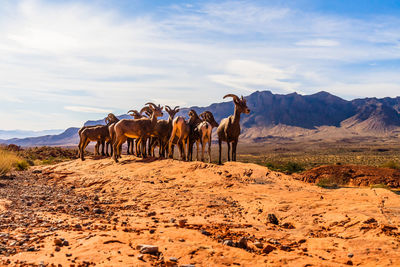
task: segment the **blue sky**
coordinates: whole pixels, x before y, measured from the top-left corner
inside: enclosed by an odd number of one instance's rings
[[[2,119],[1,129],[21,129],[30,130],[57,129],[80,125],[87,120],[101,118],[110,111],[120,115],[133,108],[138,109],[147,101],[171,105],[189,106],[194,105],[202,106],[221,101],[224,94],[232,92],[245,95],[258,90],[270,90],[276,93],[292,93],[309,94],[324,90],[348,99],[360,97],[392,97],[400,95],[400,1],[328,1],[299,0],[295,1],[114,1],[90,1],[0,0],[0,115]]]

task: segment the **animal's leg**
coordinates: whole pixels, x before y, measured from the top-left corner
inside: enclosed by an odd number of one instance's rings
[[[221,159],[222,145],[222,140],[220,139],[218,140],[219,148],[219,162],[218,160],[219,163],[217,164],[221,165],[222,164]]]
[[[102,149],[102,154],[101,152],[102,156],[105,156],[105,141],[103,141],[105,140],[101,141]]]
[[[211,163],[211,137],[208,143],[208,158],[209,158],[208,162]]]
[[[232,148],[232,161],[236,161],[236,155],[237,143],[238,143],[236,140],[234,143],[233,141]]]
[[[231,151],[230,153],[231,148],[230,143],[231,142],[227,141],[228,153],[228,162],[231,161],[230,159],[230,155]]]
[[[82,146],[81,147],[80,156],[81,154],[81,160],[83,161],[85,160],[84,155],[84,151],[86,147],[89,143],[90,141],[86,138],[84,137]]]
[[[99,146],[100,144],[98,140],[95,146],[95,147],[94,155],[96,155],[94,156],[99,155]]]

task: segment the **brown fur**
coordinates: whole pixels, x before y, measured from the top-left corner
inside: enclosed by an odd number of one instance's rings
[[[229,94],[224,96],[224,98],[228,97],[232,97],[235,105],[234,114],[228,117],[221,120],[220,124],[217,129],[218,140],[219,144],[219,164],[222,164],[221,161],[222,142],[224,141],[227,142],[228,150],[228,161],[230,161],[230,143],[232,143],[232,161],[236,161],[236,151],[238,140],[240,133],[240,114],[243,113],[248,114],[251,112],[247,106],[246,100],[242,97],[240,98],[233,94]]]

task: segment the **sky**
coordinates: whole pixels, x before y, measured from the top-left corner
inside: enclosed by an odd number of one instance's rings
[[[289,93],[312,94],[323,90],[347,99],[366,97],[394,97],[400,95],[400,0],[354,0],[238,1],[104,0],[93,1],[29,0],[0,0],[0,129],[45,130],[81,126],[86,120],[103,118],[107,113],[124,114],[131,109],[140,109],[146,101],[173,106],[203,106],[222,101],[225,94],[248,95],[257,90],[268,90],[285,95]]]

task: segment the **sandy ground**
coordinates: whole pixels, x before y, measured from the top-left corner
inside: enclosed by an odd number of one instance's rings
[[[25,264],[75,266],[148,266],[152,265],[177,266],[188,264],[199,266],[336,266],[350,265],[371,266],[400,266],[400,196],[386,189],[354,188],[324,189],[254,164],[236,163],[226,163],[222,166],[197,162],[182,162],[175,160],[143,160],[130,156],[124,156],[119,164],[109,159],[88,159],[83,162],[76,160],[45,167],[38,167],[25,173],[23,178],[1,180],[0,193],[0,237],[0,263],[14,265]],[[157,251],[148,255],[140,244],[156,246]]]

